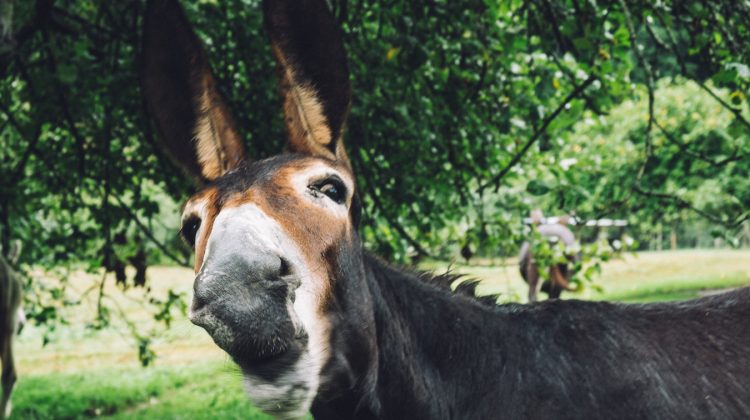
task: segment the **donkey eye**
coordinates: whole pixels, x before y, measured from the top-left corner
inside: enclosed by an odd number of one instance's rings
[[[320,192],[338,204],[342,204],[345,202],[346,194],[346,188],[343,183],[343,182],[336,178],[329,178],[312,185],[310,188],[314,191]]]
[[[180,234],[185,241],[189,243],[191,247],[195,247],[196,236],[201,224],[201,219],[195,216],[192,216],[185,221],[182,226],[180,230]]]

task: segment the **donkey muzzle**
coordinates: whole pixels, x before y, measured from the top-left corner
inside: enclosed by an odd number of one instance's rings
[[[290,281],[288,263],[282,258],[264,250],[245,247],[239,250],[226,249],[208,256],[194,283],[194,296],[190,311],[190,318],[193,323],[205,329],[217,344],[239,362],[250,363],[271,359],[296,346],[294,325],[289,313],[291,302],[290,289],[294,283]]]

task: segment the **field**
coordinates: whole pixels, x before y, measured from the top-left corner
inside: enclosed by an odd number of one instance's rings
[[[624,259],[610,261],[603,266],[601,275],[595,283],[603,289],[599,292],[589,288],[575,294],[564,293],[562,298],[573,298],[589,300],[614,300],[624,302],[644,302],[688,299],[718,290],[750,284],[750,250],[682,250],[661,252],[644,252],[628,255]],[[482,280],[478,290],[483,294],[496,293],[501,295],[500,300],[518,300],[525,301],[527,286],[521,279],[516,260],[472,260],[473,265],[469,266],[458,263],[448,264],[441,262],[429,262],[423,268],[439,272],[449,269]]]
[[[137,360],[135,343],[123,325],[115,323],[111,329],[95,330],[85,327],[97,306],[93,294],[68,314],[72,324],[55,332],[50,343],[42,347],[42,331],[29,326],[18,339],[16,348],[19,382],[13,398],[15,419],[102,417],[113,418],[201,419],[206,418],[266,418],[244,399],[239,372],[203,331],[192,326],[183,316],[176,320],[171,329],[162,333],[154,344],[157,358],[153,366],[141,369]],[[607,299],[631,302],[684,299],[750,284],[750,251],[708,251],[698,250],[639,254],[606,264],[598,283],[604,289],[600,292],[589,289],[577,294],[564,294],[565,298]],[[515,262],[482,260],[473,265],[451,264],[452,270],[481,280],[480,292],[485,293],[502,293],[501,300],[525,296],[525,286],[517,273]],[[193,276],[191,270],[171,267],[157,267],[150,270],[149,277],[155,296],[164,296],[169,288],[189,295]],[[151,316],[142,304],[143,291],[131,290],[124,294],[109,286],[107,291],[121,309],[143,329],[153,328]],[[83,291],[92,286],[100,277],[77,274],[71,279],[71,290]],[[428,262],[422,267],[439,273],[450,265],[443,262]]]

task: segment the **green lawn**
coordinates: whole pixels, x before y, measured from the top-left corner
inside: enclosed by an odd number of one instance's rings
[[[73,325],[58,331],[53,342],[43,347],[41,333],[36,327],[26,328],[16,344],[17,364],[20,378],[14,397],[14,419],[82,418],[86,417],[164,419],[241,418],[246,419],[265,418],[244,398],[239,371],[202,331],[181,317],[154,345],[158,357],[153,367],[139,368],[134,343],[122,326],[115,323],[112,328],[101,331],[91,331],[84,327],[96,305],[91,296],[69,314]],[[599,283],[604,290],[599,294],[590,289],[577,294],[565,293],[564,298],[605,299],[633,302],[684,299],[728,288],[750,284],[750,251],[712,251],[647,252],[605,265]],[[484,293],[500,293],[505,301],[525,296],[526,288],[513,261],[477,261],[475,265],[451,264],[453,270],[482,280],[480,291]],[[169,288],[190,294],[193,274],[191,270],[160,266],[149,271],[149,280],[156,296],[164,295]],[[144,295],[138,290],[131,290],[124,294],[112,287],[107,289],[125,312],[148,329],[150,315],[141,304]],[[87,290],[99,277],[76,274],[70,290]],[[450,265],[444,262],[428,262],[422,268],[440,272]],[[51,281],[40,277],[39,282]]]
[[[231,365],[221,362],[212,361],[200,364],[177,365],[144,369],[109,368],[82,371],[78,373],[54,373],[22,377],[14,396],[14,418],[31,419],[99,417],[118,419],[131,418],[154,419],[177,418],[216,418],[259,419],[268,418],[251,406],[238,386],[240,375]]]
[[[627,302],[643,302],[688,299],[720,289],[732,288],[750,284],[750,250],[680,250],[682,251],[644,252],[627,256],[620,260],[611,261],[603,266],[602,273],[596,282],[602,289],[601,293],[589,288],[577,293],[563,293],[563,299],[612,300]],[[495,293],[500,294],[500,301],[509,300],[518,300],[525,301],[527,286],[522,280],[515,260],[472,260],[473,265],[468,266],[460,263],[430,262],[424,264],[424,268],[438,272],[445,271],[449,266],[453,272],[465,273],[468,277],[482,280],[478,291],[485,294]]]

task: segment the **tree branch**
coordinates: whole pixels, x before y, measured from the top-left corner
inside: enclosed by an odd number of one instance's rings
[[[83,177],[85,174],[85,141],[79,132],[71,113],[68,101],[66,96],[58,81],[54,84],[57,94],[59,103],[68,126],[68,130],[75,140],[78,157],[78,166],[79,176]],[[57,64],[53,53],[50,47],[51,40],[48,32],[45,28],[42,32],[45,42],[45,47],[47,58],[48,66],[52,74],[57,74]]]
[[[694,206],[689,202],[678,196],[672,194],[650,191],[642,189],[639,185],[635,185],[634,190],[637,194],[653,198],[657,198],[661,200],[670,201],[674,202],[678,207],[690,210],[698,214],[708,220],[726,227],[735,228],[742,224],[749,216],[744,216],[732,221],[723,219],[700,209]]]
[[[420,256],[430,256],[430,253],[424,248],[397,222],[391,217],[377,194],[372,187],[371,182],[365,183],[368,196],[372,198],[373,202],[390,226],[394,228],[417,252]],[[362,163],[360,155],[358,153],[354,153],[353,155],[358,163],[359,169],[366,172],[366,166]],[[367,153],[364,149],[360,149],[363,153]],[[368,159],[372,162],[373,161],[368,155]],[[372,180],[372,177],[367,177],[367,179]]]
[[[644,171],[649,158],[653,153],[651,137],[654,121],[654,103],[655,99],[654,92],[654,76],[650,64],[645,58],[640,50],[630,12],[624,0],[619,0],[625,19],[626,24],[628,28],[631,45],[631,49],[643,67],[647,77],[646,85],[648,92],[648,111],[649,115],[645,141],[646,147],[646,156],[644,163],[639,171],[638,179],[640,179]]]
[[[181,259],[170,252],[167,247],[154,237],[150,229],[142,223],[136,214],[132,212],[127,204],[126,205],[118,195],[112,195],[119,205],[120,209],[124,211],[133,222],[138,226],[142,233],[146,235],[149,239],[153,243],[169,258],[180,265],[186,267],[192,267],[189,260]]]
[[[575,76],[571,70],[564,66],[562,62],[560,61],[558,56],[554,52],[550,52],[550,56],[558,69],[567,77],[570,82],[574,84],[576,80]],[[608,115],[608,112],[603,111],[597,106],[589,95],[582,93],[581,96],[584,100],[586,102],[586,106],[590,109],[597,115]]]
[[[681,54],[677,44],[675,36],[670,27],[666,23],[662,15],[655,10],[655,14],[668,35],[672,51],[679,64],[682,74],[690,78],[703,90],[707,93],[723,107],[733,113],[736,119],[742,123],[746,127],[750,130],[750,123],[744,117],[739,109],[733,107],[717,95],[701,81],[689,74],[685,61]]]
[[[745,154],[739,155],[737,148],[732,152],[731,156],[725,158],[718,161],[713,160],[704,154],[690,150],[688,146],[678,140],[659,123],[658,120],[654,120],[655,125],[669,142],[673,144],[679,148],[681,152],[701,160],[715,167],[719,168],[728,163],[744,159],[748,156]]]
[[[25,140],[28,145],[20,159],[16,164],[9,177],[8,182],[11,186],[20,181],[23,176],[26,164],[29,158],[34,152],[41,136],[41,127],[39,124],[36,128],[34,134],[30,139],[23,130],[23,128],[14,116],[10,109],[0,101],[0,110],[5,114],[8,121],[14,128],[17,133]]]
[[[559,116],[570,102],[577,97],[596,80],[596,76],[592,74],[581,84],[575,87],[559,105],[555,110],[544,119],[540,127],[533,133],[531,137],[524,145],[519,152],[515,154],[509,163],[496,175],[492,179],[481,185],[477,190],[480,194],[491,184],[495,184],[495,193],[499,190],[500,181],[524,156],[535,142],[545,133],[551,122]]]

